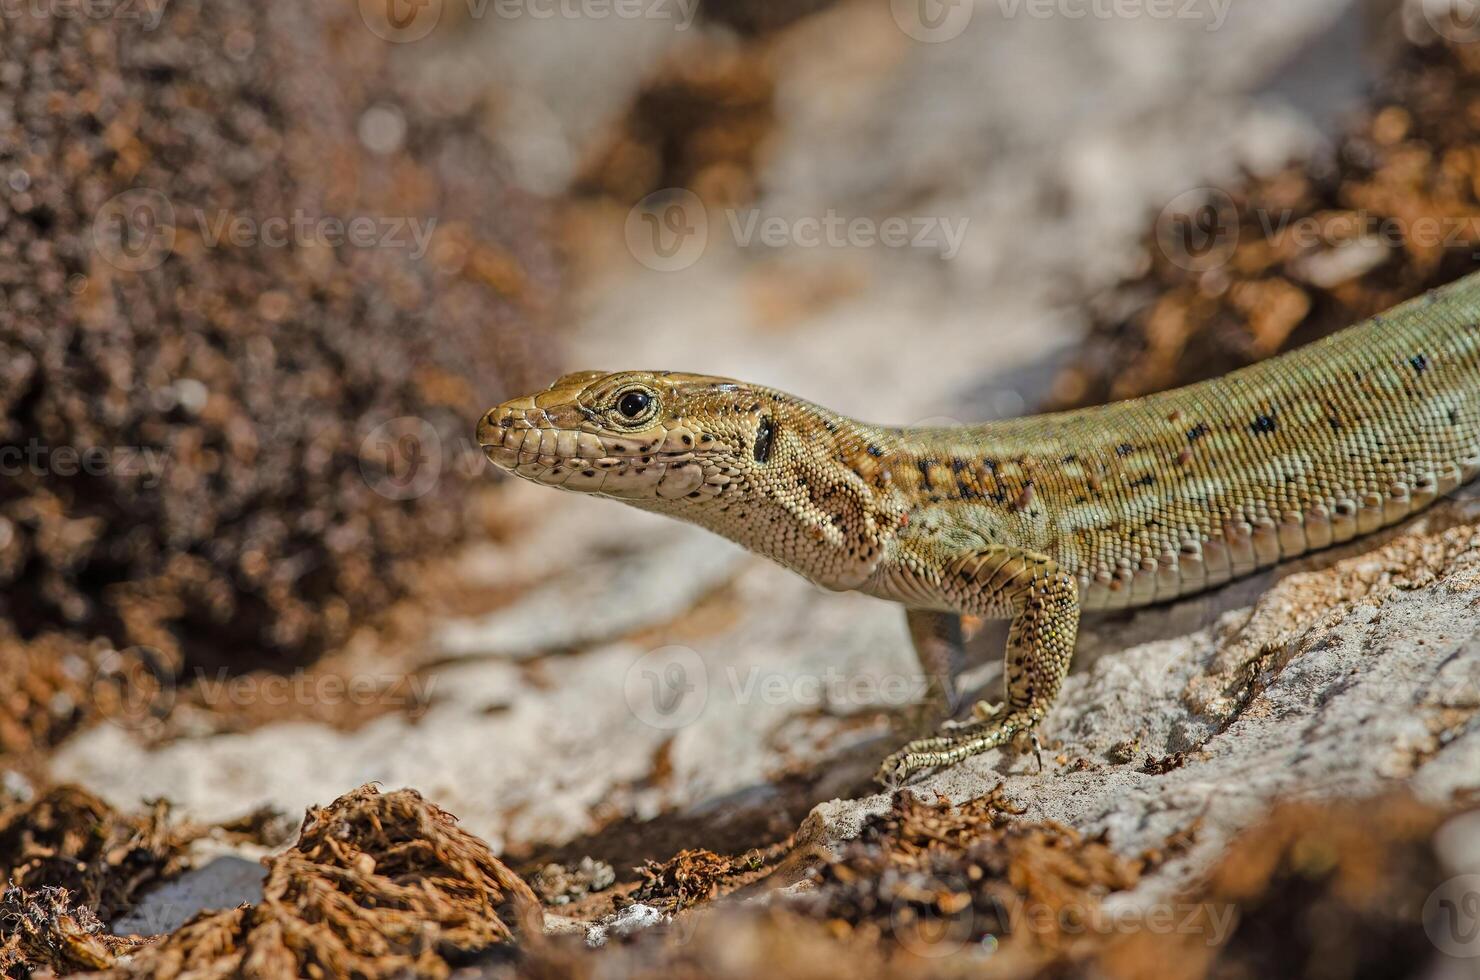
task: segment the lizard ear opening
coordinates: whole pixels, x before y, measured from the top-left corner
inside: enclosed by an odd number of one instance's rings
[[[762,416],[759,424],[753,449],[753,456],[756,462],[764,464],[769,460],[774,436],[774,426],[769,416]]]

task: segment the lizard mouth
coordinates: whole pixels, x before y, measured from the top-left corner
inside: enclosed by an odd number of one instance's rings
[[[628,433],[602,430],[583,418],[564,418],[569,410],[547,410],[534,405],[532,399],[517,399],[499,406],[482,417],[477,428],[477,440],[486,457],[498,468],[520,478],[567,490],[631,499],[655,498],[672,499],[708,496],[705,467],[692,448],[677,452],[668,448],[669,433],[662,430]]]

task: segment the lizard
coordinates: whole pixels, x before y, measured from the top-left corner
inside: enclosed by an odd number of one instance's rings
[[[963,657],[962,617],[1009,619],[1002,703],[977,702],[967,722],[946,721],[937,735],[912,741],[883,762],[879,778],[888,784],[1008,744],[1024,747],[1057,698],[1070,666],[1081,610],[1115,610],[1169,602],[1400,522],[1480,474],[1480,273],[1293,351],[1188,387],[1092,408],[963,426],[905,429],[860,422],[776,389],[720,377],[662,371],[584,371],[563,375],[542,392],[503,402],[480,419],[475,437],[496,468],[538,484],[614,499],[700,525],[835,591],[855,590],[903,605],[936,718],[952,716]]]

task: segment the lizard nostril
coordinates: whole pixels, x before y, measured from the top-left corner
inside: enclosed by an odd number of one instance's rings
[[[505,431],[512,423],[512,417],[506,413],[501,413],[497,408],[490,411],[481,418],[476,428],[476,439],[480,446],[485,447],[501,445],[505,438]]]

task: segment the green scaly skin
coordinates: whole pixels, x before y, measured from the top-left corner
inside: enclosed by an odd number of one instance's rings
[[[830,589],[860,591],[902,604],[936,702],[949,706],[961,653],[960,615],[1010,619],[1004,704],[976,704],[974,721],[910,744],[886,761],[880,776],[894,781],[916,770],[948,764],[1028,735],[1053,704],[1070,665],[1080,609],[1122,609],[1172,600],[1399,522],[1480,473],[1480,278],[1478,274],[1309,346],[1210,382],[1107,407],[958,428],[904,429],[864,424],[779,391],[727,379],[669,372],[585,372],[563,376],[542,393],[505,402],[481,419],[477,437],[492,463],[520,477],[555,487],[613,498],[704,526]]]

